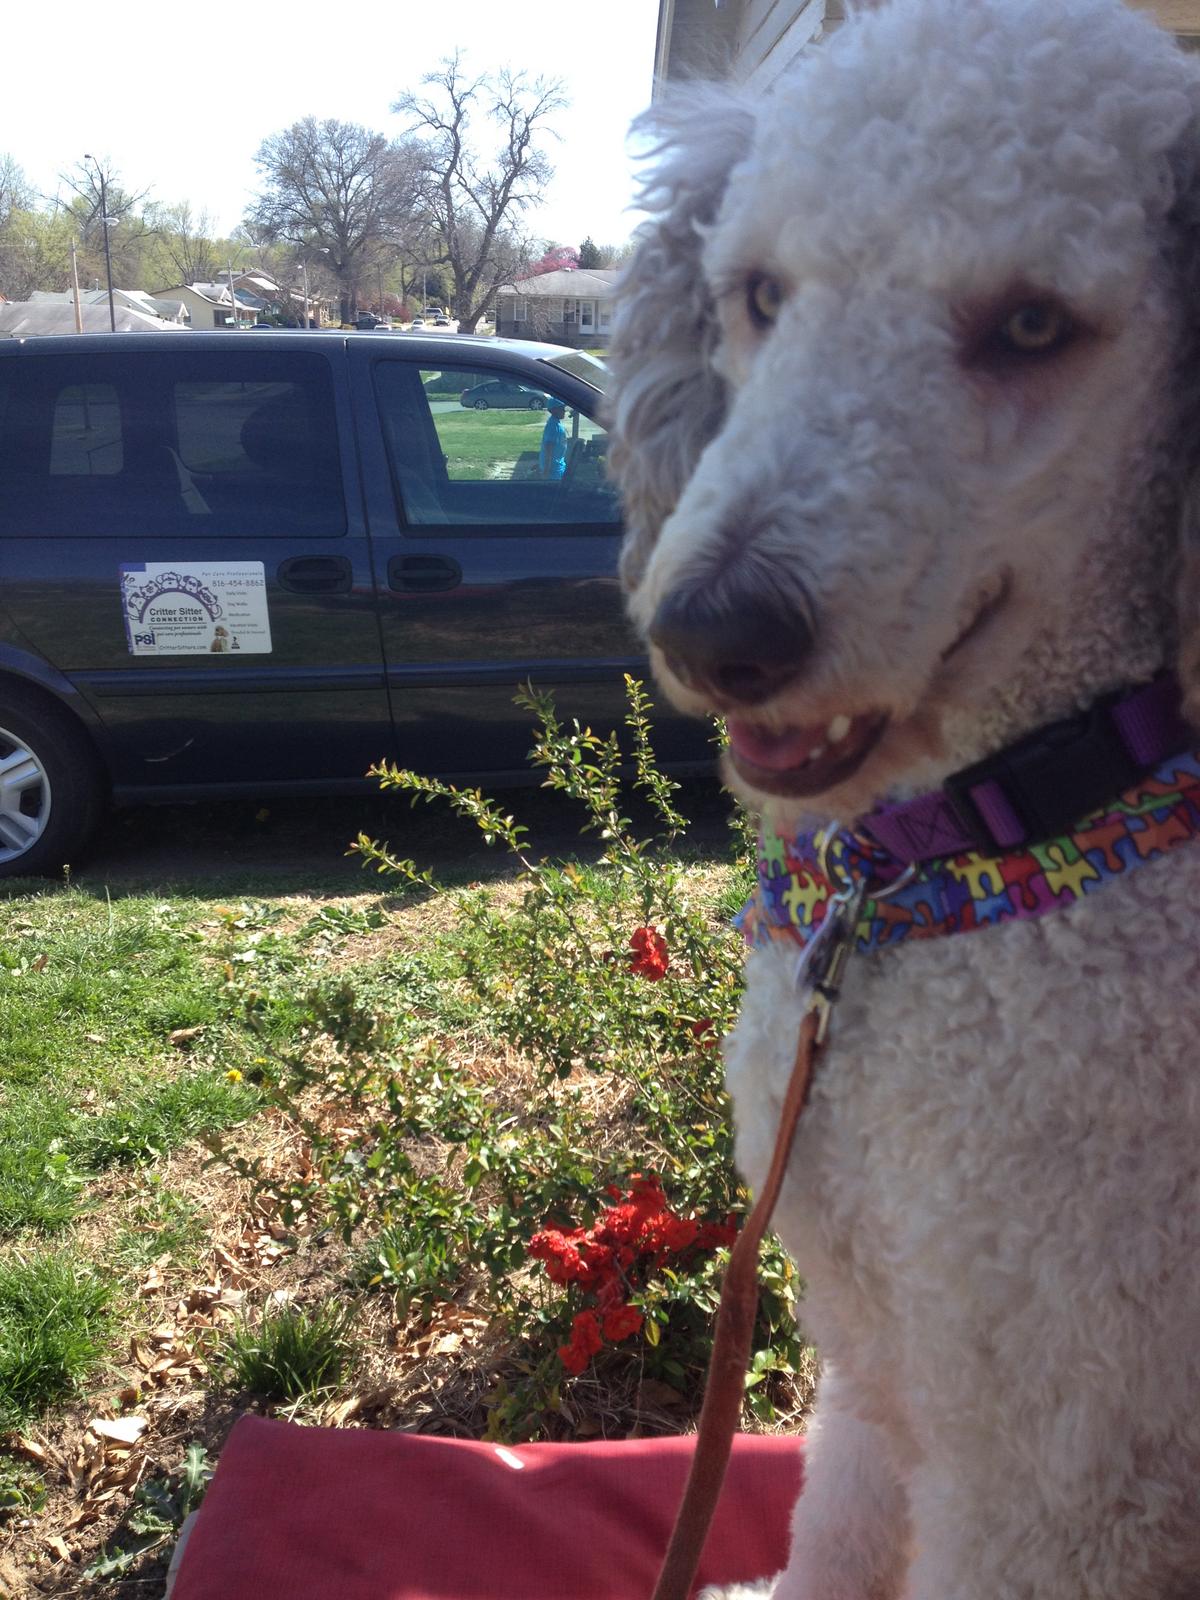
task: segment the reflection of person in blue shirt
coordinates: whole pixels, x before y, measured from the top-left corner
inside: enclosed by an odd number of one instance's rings
[[[560,480],[565,476],[567,457],[567,434],[563,419],[566,410],[564,402],[554,397],[547,397],[546,407],[549,414],[542,435],[539,456],[539,470],[542,478],[555,481]]]

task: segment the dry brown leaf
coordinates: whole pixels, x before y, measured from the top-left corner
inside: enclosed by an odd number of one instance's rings
[[[103,1468],[104,1447],[99,1437],[86,1433],[81,1438],[70,1468],[70,1478],[72,1486],[78,1491]]]
[[[105,1036],[99,1033],[89,1033],[84,1036],[87,1041],[97,1044],[103,1044],[107,1042]]]
[[[5,1441],[7,1448],[28,1458],[41,1465],[51,1464],[51,1457],[46,1448],[38,1442],[23,1436],[11,1436]]]
[[[90,1499],[62,1524],[63,1531],[73,1531],[99,1520],[100,1512],[96,1509],[104,1499],[112,1498],[112,1494]]]
[[[148,1420],[145,1416],[130,1415],[111,1419],[101,1418],[94,1418],[89,1421],[88,1428],[102,1438],[131,1445],[137,1442],[148,1425]]]
[[[156,1261],[148,1270],[138,1289],[139,1296],[145,1297],[162,1291],[165,1287],[165,1281],[161,1266]]]
[[[59,1535],[51,1535],[46,1537],[45,1542],[47,1546],[60,1561],[70,1561],[72,1557],[71,1549]]]
[[[362,1408],[362,1396],[356,1395],[331,1407],[322,1418],[322,1424],[333,1427],[341,1427]]]
[[[638,1392],[639,1406],[646,1405],[662,1409],[670,1409],[682,1407],[688,1403],[683,1395],[669,1385],[653,1378],[646,1378],[640,1383]]]
[[[173,1029],[168,1036],[169,1043],[176,1048],[185,1048],[206,1031],[206,1025],[202,1024],[196,1026]]]
[[[42,952],[31,962],[31,971],[41,973],[45,968],[48,961],[48,952]]]

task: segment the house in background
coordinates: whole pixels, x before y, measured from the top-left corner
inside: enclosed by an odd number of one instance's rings
[[[498,336],[550,342],[583,348],[604,346],[608,341],[618,269],[573,269],[546,272],[500,288],[496,301],[496,332]]]
[[[655,71],[657,83],[695,78],[728,78],[764,91],[805,51],[818,45],[845,21],[845,0],[659,0]],[[1148,11],[1189,46],[1200,47],[1200,0],[1127,0],[1134,8]]]
[[[235,310],[228,283],[195,283],[188,285],[174,285],[155,292],[154,299],[182,302],[190,317],[190,326],[196,330],[225,329],[232,326]],[[237,323],[253,324],[260,311],[265,310],[266,302],[260,297],[240,288],[235,288]]]
[[[113,293],[114,312],[125,310],[137,313],[152,320],[153,324],[189,326],[188,310],[180,300],[164,300],[156,298],[143,291],[114,288]],[[29,297],[30,303],[42,302],[73,307],[74,293],[70,290],[57,292],[34,290]],[[107,317],[108,297],[107,289],[80,290],[80,308],[98,305],[103,306]]]

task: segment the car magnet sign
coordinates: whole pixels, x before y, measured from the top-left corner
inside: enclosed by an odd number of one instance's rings
[[[120,566],[121,595],[129,650],[134,655],[223,654],[270,653],[272,647],[263,562],[235,562],[202,566],[189,563],[154,562]]]

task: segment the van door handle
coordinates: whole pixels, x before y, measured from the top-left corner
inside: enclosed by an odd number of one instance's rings
[[[411,592],[430,592],[451,590],[462,582],[462,570],[460,564],[452,558],[432,555],[409,555],[393,557],[389,562],[388,575],[390,588]]]
[[[299,556],[283,560],[278,569],[277,577],[281,586],[299,594],[336,593],[349,593],[352,587],[352,566],[349,559],[341,556]]]

